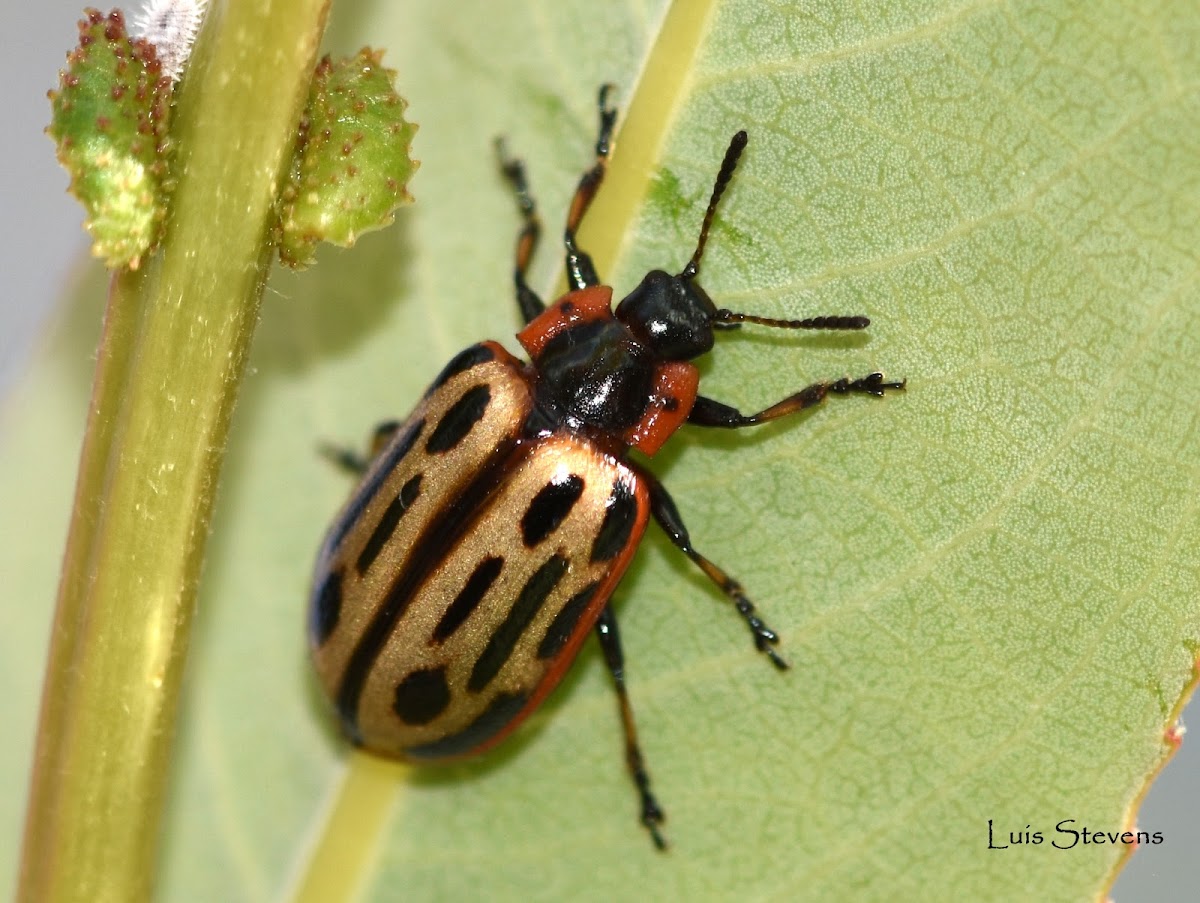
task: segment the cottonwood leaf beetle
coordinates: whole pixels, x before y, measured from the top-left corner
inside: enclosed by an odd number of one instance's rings
[[[369,460],[339,451],[338,460],[363,476],[325,538],[316,565],[309,615],[309,636],[316,669],[350,740],[374,752],[417,762],[454,760],[484,752],[502,741],[555,688],[591,631],[597,636],[617,692],[627,764],[640,798],[641,820],[661,850],[664,813],[651,790],[626,687],[624,659],[611,597],[651,517],[732,603],[760,652],[781,671],[788,666],[776,650],[778,635],[762,620],[739,582],[695,549],[671,495],[645,466],[628,458],[630,448],[651,456],[683,425],[724,428],[750,427],[811,408],[831,395],[882,394],[905,387],[878,374],[815,383],[752,415],[698,393],[699,372],[692,361],[713,348],[715,331],[747,323],[787,329],[863,329],[870,322],[862,315],[783,320],[719,309],[696,281],[718,203],[748,140],[744,130],[734,135],[718,172],[693,255],[677,274],[653,269],[613,310],[611,288],[601,284],[591,259],[576,243],[576,231],[603,179],[616,114],[601,89],[595,164],[580,178],[563,235],[570,291],[548,308],[527,283],[525,274],[542,229],[522,164],[498,147],[501,169],[514,189],[524,220],[516,243],[515,294],[525,326],[516,337],[531,359],[526,364],[491,340],[470,347],[449,361],[407,419],[379,426]]]

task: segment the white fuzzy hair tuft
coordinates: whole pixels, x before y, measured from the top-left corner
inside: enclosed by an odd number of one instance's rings
[[[132,18],[130,31],[134,36],[143,38],[155,46],[157,56],[162,65],[163,73],[174,81],[178,81],[187,63],[208,0],[147,0],[146,5]]]

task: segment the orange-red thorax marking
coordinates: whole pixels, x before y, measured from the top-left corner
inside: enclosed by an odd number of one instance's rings
[[[691,362],[663,360],[655,363],[653,388],[644,413],[639,421],[622,432],[619,438],[628,446],[635,447],[648,456],[654,455],[674,432],[685,423],[695,402],[698,390],[699,372]],[[516,337],[535,362],[552,339],[569,329],[585,324],[605,320],[615,320],[611,308],[612,288],[608,286],[593,286],[567,293],[527,325]]]

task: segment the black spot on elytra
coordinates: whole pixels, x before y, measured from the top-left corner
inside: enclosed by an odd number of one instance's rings
[[[483,417],[491,398],[491,390],[487,384],[479,384],[466,391],[461,398],[452,405],[435,428],[426,444],[426,451],[430,453],[443,453],[452,449],[467,436],[470,431]]]
[[[599,531],[593,544],[590,562],[606,561],[615,557],[627,544],[637,517],[638,510],[637,501],[630,487],[623,481],[618,481],[606,505],[606,512]]]
[[[358,736],[357,717],[360,699],[368,676],[378,661],[396,626],[413,602],[414,594],[431,569],[456,542],[471,521],[471,512],[476,512],[513,466],[520,467],[522,449],[512,437],[500,437],[491,457],[474,474],[474,478],[455,495],[455,504],[445,506],[429,524],[406,554],[400,568],[380,597],[368,623],[364,626],[344,669],[335,698],[335,705],[347,736]],[[523,453],[531,453],[534,447],[528,446]]]
[[[433,642],[441,643],[453,634],[475,610],[502,570],[504,560],[498,557],[487,557],[477,566],[458,595],[446,610],[433,632]]]
[[[582,494],[584,487],[584,481],[580,476],[572,474],[562,481],[549,483],[536,494],[526,511],[520,523],[524,543],[527,548],[535,547],[560,526]]]
[[[499,693],[480,715],[462,731],[439,740],[406,749],[405,755],[412,758],[431,760],[461,755],[471,752],[505,728],[523,709],[529,698],[528,693]]]
[[[340,616],[342,604],[342,584],[343,574],[341,570],[335,570],[326,575],[312,603],[309,626],[310,639],[314,646],[318,647],[324,644],[336,629]]]
[[[662,406],[666,411],[671,412],[678,410],[679,406],[679,400],[673,396],[668,396],[662,400]]]
[[[394,532],[402,517],[420,494],[421,474],[417,474],[405,483],[397,496],[389,505],[365,545],[356,562],[356,569],[361,574],[366,572]]]
[[[457,375],[483,363],[489,362],[495,358],[494,349],[484,344],[477,344],[459,353],[445,366],[426,393],[428,395]]]
[[[561,651],[575,631],[579,621],[599,586],[599,581],[594,581],[572,597],[560,610],[550,624],[544,637],[537,650],[537,657],[543,660],[553,658]]]
[[[518,642],[568,568],[568,559],[556,554],[548,559],[528,580],[502,623],[497,627],[476,662],[467,683],[469,692],[476,693],[485,688],[500,671],[509,659]]]
[[[416,671],[409,674],[395,687],[393,710],[404,723],[411,725],[425,725],[436,719],[448,707],[450,700],[450,694],[444,666],[439,668]]]
[[[560,309],[564,314],[569,314],[575,310],[575,306],[574,302],[569,301],[561,302]]]

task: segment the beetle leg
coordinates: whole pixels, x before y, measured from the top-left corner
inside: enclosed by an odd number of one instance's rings
[[[373,432],[367,456],[347,448],[322,443],[319,447],[319,453],[340,469],[359,476],[365,473],[370,463],[386,445],[403,424],[399,421],[392,420],[379,423]]]
[[[598,98],[599,124],[597,140],[595,146],[596,160],[592,168],[581,177],[571,203],[564,232],[564,243],[566,251],[566,265],[568,281],[571,289],[576,290],[600,284],[592,259],[587,253],[578,249],[575,242],[576,232],[598,189],[604,178],[613,130],[616,118],[616,109],[608,105],[608,95],[613,86],[605,83],[600,89]]]
[[[865,377],[853,380],[842,378],[831,382],[815,383],[755,414],[745,415],[733,407],[703,396],[698,396],[688,418],[688,423],[708,427],[737,428],[764,423],[821,404],[830,393],[844,395],[858,392],[882,397],[887,389],[904,390],[907,381],[884,382],[882,373],[874,372]]]
[[[502,138],[497,138],[495,144],[497,156],[501,171],[512,187],[517,198],[524,223],[517,239],[515,268],[513,276],[517,302],[524,322],[529,323],[545,309],[545,303],[528,285],[526,279],[527,270],[540,236],[541,224],[533,197],[530,192],[523,160],[508,155]]]
[[[638,467],[639,476],[645,479],[649,490],[651,512],[672,543],[697,564],[707,577],[715,583],[732,601],[738,613],[750,629],[756,648],[767,656],[778,669],[785,670],[790,666],[773,648],[779,641],[778,634],[764,623],[757,613],[754,605],[745,595],[741,584],[693,548],[686,528],[674,502],[659,480],[646,469]]]
[[[597,620],[595,630],[616,689],[625,740],[625,753],[627,766],[640,798],[641,806],[641,822],[647,828],[656,847],[664,851],[668,845],[658,829],[665,819],[665,814],[650,789],[650,780],[639,745],[635,722],[625,683],[623,653],[616,618],[611,605],[606,605]]]

